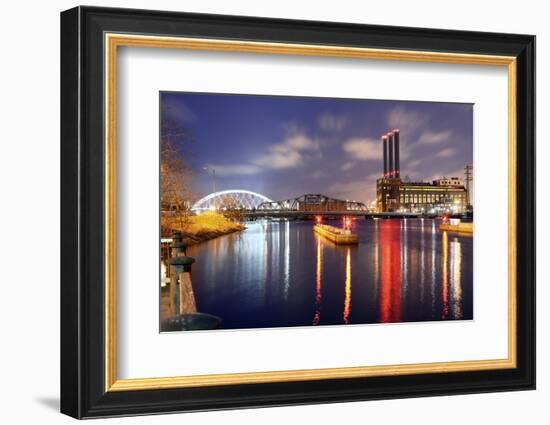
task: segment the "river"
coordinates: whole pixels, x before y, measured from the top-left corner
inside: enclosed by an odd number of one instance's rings
[[[198,311],[221,317],[223,329],[238,329],[295,326],[359,324],[451,320],[467,320],[473,318],[473,237],[438,231],[439,219],[388,219],[373,220],[357,219],[352,222],[352,230],[359,234],[359,244],[354,246],[337,246],[313,232],[313,221],[259,221],[246,223],[246,230],[189,247],[187,254],[197,259],[192,270],[192,283]],[[341,225],[335,221],[326,224]]]

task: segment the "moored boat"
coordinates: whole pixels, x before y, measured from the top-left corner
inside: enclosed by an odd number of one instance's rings
[[[315,224],[314,231],[319,234],[336,244],[358,244],[358,234],[353,233],[349,230],[336,227],[328,225],[320,224]]]

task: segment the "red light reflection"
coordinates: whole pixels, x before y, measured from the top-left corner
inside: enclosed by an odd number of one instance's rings
[[[400,221],[390,219],[381,221],[379,229],[379,236],[378,240],[380,247],[381,266],[380,291],[380,322],[385,323],[400,322],[401,310],[401,242]]]

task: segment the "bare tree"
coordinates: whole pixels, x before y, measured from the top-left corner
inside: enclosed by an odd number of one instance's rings
[[[224,196],[220,201],[218,205],[218,210],[227,218],[233,221],[242,221],[244,217],[244,213],[242,205],[237,204],[230,196]]]
[[[160,144],[160,191],[162,215],[161,223],[162,231],[165,234],[170,231],[171,223],[177,223],[180,229],[187,223],[193,197],[190,187],[190,180],[192,176],[192,171],[185,160],[184,153],[185,145],[192,140],[190,133],[179,123],[172,119],[166,110],[162,110]]]

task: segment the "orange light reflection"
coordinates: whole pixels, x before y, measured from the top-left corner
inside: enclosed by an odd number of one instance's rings
[[[348,246],[346,254],[346,266],[345,289],[345,298],[344,305],[343,320],[345,324],[349,324],[349,317],[351,306],[351,252]]]
[[[448,315],[449,310],[448,297],[448,236],[446,230],[443,233],[443,302],[442,319],[446,319]]]
[[[322,276],[322,260],[323,262],[321,240],[320,236],[317,236],[317,247],[316,270],[316,285],[315,308],[315,312],[312,324],[317,326],[320,322],[321,313],[320,310],[322,298],[321,286]]]

